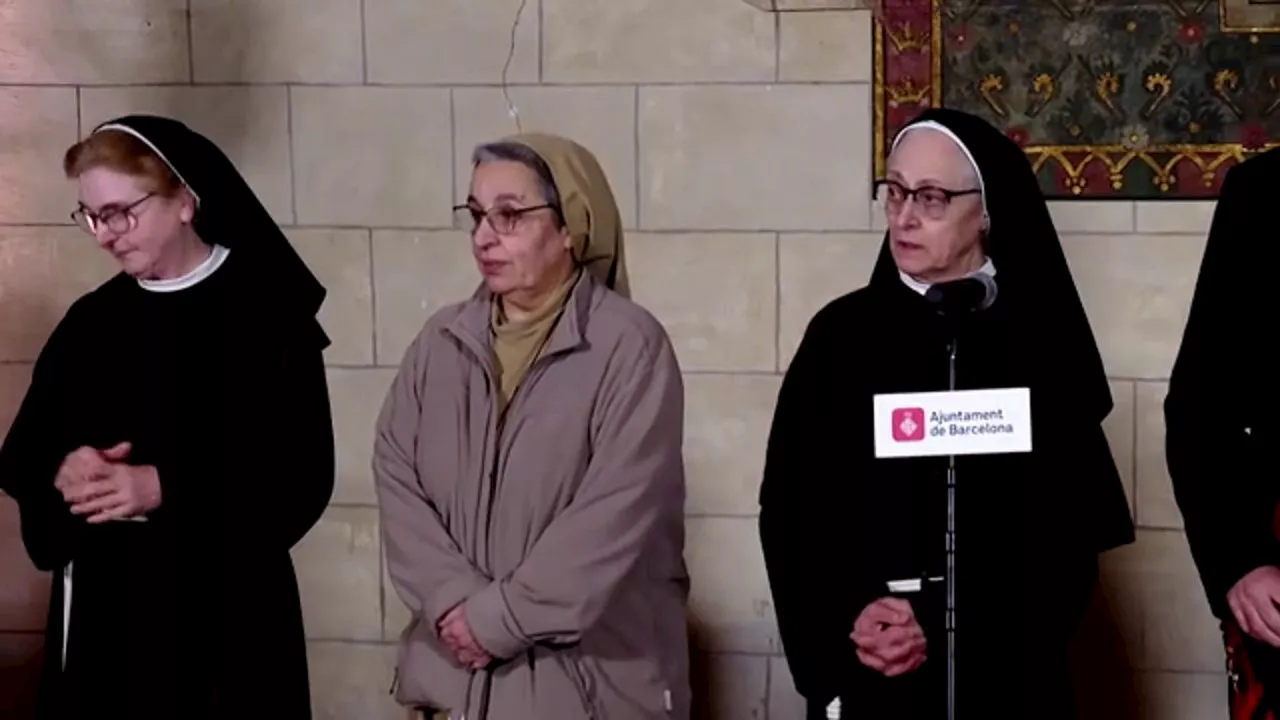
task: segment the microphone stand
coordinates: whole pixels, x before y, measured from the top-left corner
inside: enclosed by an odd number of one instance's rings
[[[946,620],[945,625],[947,636],[947,720],[955,720],[955,574],[955,501],[956,481],[955,454],[948,456],[947,487],[947,518],[945,583],[946,587]],[[956,358],[958,333],[953,333],[949,348],[949,391],[954,392],[956,388]]]

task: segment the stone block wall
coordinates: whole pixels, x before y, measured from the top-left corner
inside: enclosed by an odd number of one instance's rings
[[[778,384],[809,317],[827,300],[865,283],[884,227],[870,200],[871,18],[864,9],[773,13],[736,0],[9,0],[0,3],[0,433],[22,396],[34,356],[69,302],[113,272],[111,261],[67,219],[76,195],[59,171],[61,152],[94,123],[117,114],[142,110],[172,114],[207,133],[228,151],[331,292],[322,317],[334,340],[328,359],[338,436],[339,478],[331,510],[295,551],[308,627],[317,718],[364,720],[403,717],[387,694],[404,610],[385,578],[368,461],[374,415],[404,349],[431,311],[470,292],[477,280],[464,234],[451,227],[450,205],[465,195],[471,146],[515,130],[502,89],[503,67],[522,126],[570,135],[597,151],[622,205],[635,298],[653,311],[671,332],[688,381],[688,559],[693,575],[699,716],[721,720],[797,720],[802,715],[779,646],[754,523],[762,452]],[[1193,570],[1163,462],[1160,405],[1195,277],[1212,204],[1085,201],[1057,204],[1052,209],[1108,365],[1118,406],[1107,426],[1140,527],[1138,543],[1106,558],[1106,589],[1080,651],[1095,717],[1224,718],[1222,652]],[[46,613],[48,583],[24,559],[12,503],[0,497],[0,715],[16,717]],[[849,7],[848,1],[786,0],[781,9]]]

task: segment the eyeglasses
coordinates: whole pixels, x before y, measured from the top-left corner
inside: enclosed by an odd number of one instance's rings
[[[558,212],[557,208],[550,204],[544,204],[522,208],[506,207],[495,207],[486,211],[474,205],[465,204],[453,207],[456,225],[472,233],[478,230],[481,222],[487,218],[490,226],[497,234],[506,235],[514,233],[521,219],[526,215],[535,211],[549,209]]]
[[[912,199],[914,206],[920,208],[923,214],[930,219],[939,220],[944,216],[953,199],[962,196],[982,193],[980,188],[953,190],[928,185],[911,189],[896,181],[888,179],[880,179],[875,182],[876,201],[881,203],[887,212],[897,214],[908,199]]]
[[[95,213],[82,205],[71,213],[71,217],[81,229],[91,234],[96,234],[103,225],[114,234],[124,234],[134,229],[138,223],[138,217],[135,209],[144,202],[154,196],[152,192],[133,202],[123,206],[109,205]]]

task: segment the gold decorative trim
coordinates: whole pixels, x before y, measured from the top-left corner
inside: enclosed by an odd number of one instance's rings
[[[1207,189],[1215,186],[1217,169],[1229,161],[1241,162],[1251,154],[1280,146],[1280,142],[1273,142],[1256,149],[1251,149],[1239,144],[1181,144],[1153,145],[1138,149],[1117,145],[1076,146],[1072,145],[1036,145],[1022,147],[1037,174],[1051,159],[1067,174],[1068,190],[1077,196],[1084,192],[1083,171],[1097,160],[1108,167],[1113,190],[1123,190],[1123,174],[1129,165],[1136,161],[1145,164],[1155,173],[1154,182],[1163,192],[1172,189],[1177,166],[1184,161],[1191,161],[1203,173],[1202,179]],[[1083,155],[1075,165],[1067,159],[1068,155]],[[1157,154],[1172,155],[1162,163],[1153,156]]]

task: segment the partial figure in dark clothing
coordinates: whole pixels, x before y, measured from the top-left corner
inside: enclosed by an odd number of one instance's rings
[[[19,504],[23,542],[36,567],[54,573],[39,713],[41,719],[121,718],[155,720],[265,717],[304,720],[311,715],[303,625],[290,549],[317,521],[331,497],[335,473],[333,433],[322,353],[330,342],[315,317],[326,294],[228,158],[213,143],[175,120],[152,116],[126,116],[101,125],[65,154],[65,172],[78,183],[80,204],[72,217],[121,265],[122,272],[72,304],[40,353],[27,394],[0,451],[0,487]]]
[[[1280,386],[1269,378],[1275,366],[1268,284],[1248,275],[1250,268],[1265,268],[1280,252],[1268,228],[1280,166],[1280,151],[1273,150],[1245,161],[1228,172],[1217,203],[1180,349],[1172,372],[1165,406],[1167,463],[1190,547],[1213,613],[1222,623],[1230,673],[1230,699],[1232,720],[1275,720],[1280,714],[1280,540],[1277,536],[1277,507],[1280,502],[1280,483],[1269,466],[1280,427],[1275,411]]]
[[[1031,452],[965,455],[955,458],[955,694],[958,716],[1025,720],[1076,717],[1066,646],[1097,585],[1097,554],[1135,539],[1128,504],[1101,425],[1113,405],[1103,365],[1039,187],[1023,152],[984,120],[953,110],[928,110],[894,139],[887,176],[876,183],[889,227],[870,285],[831,302],[812,319],[783,381],[767,448],[761,495],[760,533],[785,655],[811,718],[822,718],[837,699],[844,718],[936,720],[947,717],[948,644],[945,587],[948,515],[948,457],[876,458],[873,396],[949,390],[949,349],[956,338],[956,390],[1029,388],[1032,423]],[[996,297],[957,329],[942,319],[925,296],[938,283],[983,276],[999,284]]]

